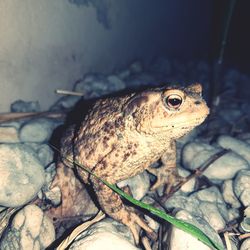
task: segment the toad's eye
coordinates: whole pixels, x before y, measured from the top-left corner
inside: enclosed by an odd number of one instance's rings
[[[171,94],[173,95],[170,95],[164,98],[164,101],[167,106],[172,109],[178,109],[182,103],[182,99],[181,96],[175,94]]]

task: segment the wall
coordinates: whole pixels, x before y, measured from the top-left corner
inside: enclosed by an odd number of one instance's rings
[[[71,89],[73,83],[87,72],[109,72],[115,69],[123,68],[135,59],[140,59],[147,62],[157,55],[170,56],[191,56],[202,53],[208,46],[209,11],[210,1],[188,0],[160,0],[154,1],[146,0],[48,0],[0,0],[0,112],[8,111],[10,103],[18,99],[22,99],[26,101],[38,100],[45,111],[58,97],[53,91],[57,88]]]

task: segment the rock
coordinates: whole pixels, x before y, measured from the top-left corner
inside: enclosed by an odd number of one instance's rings
[[[235,179],[233,184],[234,186],[234,190],[235,194],[238,198],[243,204],[245,206],[250,206],[250,170],[243,170],[239,171]]]
[[[107,79],[110,84],[110,89],[116,90],[114,91],[120,90],[125,88],[125,82],[117,76],[115,75],[109,75],[107,78]]]
[[[139,200],[143,198],[146,194],[148,191],[150,187],[150,180],[148,175],[145,170],[144,172],[133,177],[125,180],[118,183],[118,187],[121,188],[122,188],[128,185],[132,194],[135,199]]]
[[[246,208],[245,208],[244,212],[244,216],[249,217],[250,217],[250,206]]]
[[[57,102],[50,107],[50,110],[53,111],[61,111],[68,110],[74,107],[76,104],[81,98],[80,96],[74,96],[68,95],[70,96],[64,96],[60,98]]]
[[[208,250],[212,249],[197,239],[193,236],[181,230],[171,226],[172,228],[171,232],[169,236],[169,245],[168,249],[171,250],[181,249],[182,250],[196,249],[203,250]],[[215,242],[220,245],[223,246],[222,242],[219,236],[214,229],[211,228],[206,221],[199,217],[184,210],[182,210],[177,213],[175,217],[179,219],[181,219],[190,223],[198,227],[199,228],[208,236]],[[163,249],[167,248],[165,245],[165,248]]]
[[[42,188],[42,193],[39,193],[38,196],[41,199],[45,198],[42,196],[44,195],[47,200],[55,207],[59,205],[61,202],[61,192],[60,188],[56,186],[57,187],[50,188],[52,182],[56,174],[56,165],[53,161],[45,170],[45,182]]]
[[[197,179],[193,178],[191,179],[183,185],[182,186],[180,189],[182,192],[187,193],[193,192],[195,187],[196,180]],[[186,177],[190,175],[190,172],[182,168],[178,167],[178,174],[182,177]]]
[[[246,133],[242,133],[237,136],[237,138],[244,141],[249,144],[250,144],[250,133],[248,132]],[[250,108],[249,109],[250,111]]]
[[[245,217],[241,223],[240,222],[241,227],[244,231],[249,233],[250,231],[250,217]]]
[[[85,75],[83,80],[76,83],[74,87],[74,91],[81,92],[84,94],[85,99],[88,99],[98,97],[115,92],[121,90],[125,88],[125,83],[118,76],[112,75],[108,77],[104,75],[100,74],[87,74],[89,75]]]
[[[250,164],[250,145],[247,143],[241,140],[225,135],[221,135],[223,136],[218,137],[217,141],[220,146],[226,149],[230,149],[242,157]]]
[[[159,57],[161,58],[157,58],[155,62],[154,62],[150,68],[150,70],[151,70],[156,73],[160,73],[166,75],[170,75],[171,73],[172,67],[170,62],[167,58]]]
[[[38,101],[34,101],[26,102],[22,100],[18,100],[13,103],[12,103],[10,108],[11,110],[11,112],[38,112],[42,109],[40,109],[40,105]]]
[[[18,131],[15,127],[3,126],[1,126],[0,129],[0,143],[15,143],[19,142]]]
[[[130,73],[138,74],[136,73],[141,73],[143,71],[143,67],[141,62],[140,61],[136,61],[134,62],[130,65],[129,70],[132,72]]]
[[[227,213],[228,211],[228,221],[232,221],[238,219],[239,218],[241,213],[240,212],[239,210],[235,208],[230,208],[232,209],[228,209]]]
[[[124,69],[126,70],[123,70],[119,72],[118,72],[117,76],[122,80],[125,80],[130,77],[131,73],[129,69]]]
[[[47,167],[54,159],[54,153],[50,146],[47,144],[36,143],[32,142],[29,142],[24,144],[32,148],[36,153],[39,160],[40,160],[44,167]]]
[[[209,188],[205,189],[188,196],[188,197],[183,194],[178,194],[174,195],[167,200],[165,204],[166,209],[170,210],[175,209],[183,209],[191,213],[201,217],[207,221],[215,230],[219,230],[224,228],[229,218],[227,207],[218,189],[214,187]]]
[[[203,217],[209,224],[213,229],[217,231],[220,230],[224,229],[226,226],[226,222],[221,212],[218,208],[216,204],[209,202],[201,202],[200,205],[199,210],[203,213]],[[227,214],[227,220],[229,217],[227,212]]]
[[[250,248],[250,238],[246,239],[245,239],[241,245],[240,250],[249,250]]]
[[[43,144],[41,145],[40,145],[37,151],[37,155],[39,159],[43,165],[44,166],[48,166],[54,159],[54,153],[50,146],[46,145],[48,144]]]
[[[132,76],[126,80],[126,84],[127,86],[132,88],[144,86],[149,85],[151,86],[155,84],[156,82],[156,80],[154,76],[148,73],[144,72],[143,73],[136,75]]]
[[[9,228],[6,230],[0,243],[0,249],[10,250],[17,249],[44,249],[50,245],[55,239],[55,230],[53,225],[49,218],[44,215],[42,210],[38,207],[33,204],[32,205],[28,205],[18,212],[15,216]]]
[[[221,117],[227,122],[231,124],[234,124],[239,121],[239,120],[243,115],[243,113],[239,107],[235,108],[231,108],[229,107],[227,108],[223,108],[218,112],[220,113],[218,113],[220,117]]]
[[[42,143],[47,142],[50,138],[52,134],[54,129],[60,124],[60,122],[53,119],[45,118],[36,118],[30,120],[23,124],[23,125],[20,129],[19,133],[20,141],[23,142],[31,142]]]
[[[224,182],[222,186],[222,192],[225,202],[229,204],[234,208],[240,208],[241,206],[241,205],[236,196],[235,195],[234,191],[233,190],[233,181],[231,180],[228,180],[224,181]]]
[[[36,158],[35,153],[30,147],[20,144],[2,144],[0,147],[0,181],[1,185],[0,200],[0,206],[13,207],[20,206],[27,203],[29,201],[36,195],[42,186],[44,182],[44,171],[43,167],[38,159]]]
[[[128,228],[122,224],[115,221],[111,219],[106,219],[94,224],[82,233],[77,237],[69,248],[71,250],[79,250],[83,249],[94,250],[134,250],[138,249],[133,244],[132,236]]]
[[[244,218],[242,222],[240,224],[241,227],[244,231],[249,233],[250,231],[250,206],[248,207],[244,210]]]
[[[234,152],[229,152],[224,155],[211,164],[207,170],[205,170],[204,175],[211,180],[220,181],[231,179],[237,174],[237,172],[243,169],[249,169],[249,165],[248,162]],[[189,170],[193,170],[199,167],[211,157],[220,151],[222,149],[203,143],[192,142],[187,144],[183,149],[182,156],[183,162],[183,166]]]

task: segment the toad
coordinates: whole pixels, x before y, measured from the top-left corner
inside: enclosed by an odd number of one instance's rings
[[[101,99],[97,101],[87,114],[77,131],[74,127],[70,128],[62,139],[62,144],[61,153],[63,162],[70,167],[75,167],[79,175],[83,182],[92,185],[96,194],[100,206],[105,213],[114,219],[121,222],[129,227],[137,244],[139,240],[139,234],[141,229],[145,230],[149,234],[153,232],[144,220],[136,213],[134,209],[125,205],[120,197],[108,187],[78,166],[73,166],[67,159],[71,159],[87,168],[96,175],[110,183],[115,184],[123,180],[136,175],[145,170],[157,177],[157,181],[151,188],[155,189],[162,185],[168,185],[168,187],[175,185],[178,177],[176,169],[176,151],[175,140],[183,136],[203,122],[209,113],[209,110],[202,96],[202,86],[198,83],[185,87],[166,87],[150,89],[139,93],[134,93],[120,97]],[[154,168],[150,165],[160,159],[162,162],[162,166],[158,168]]]

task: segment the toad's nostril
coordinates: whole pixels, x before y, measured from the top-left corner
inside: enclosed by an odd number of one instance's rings
[[[201,101],[195,101],[194,103],[197,105],[201,104]]]

